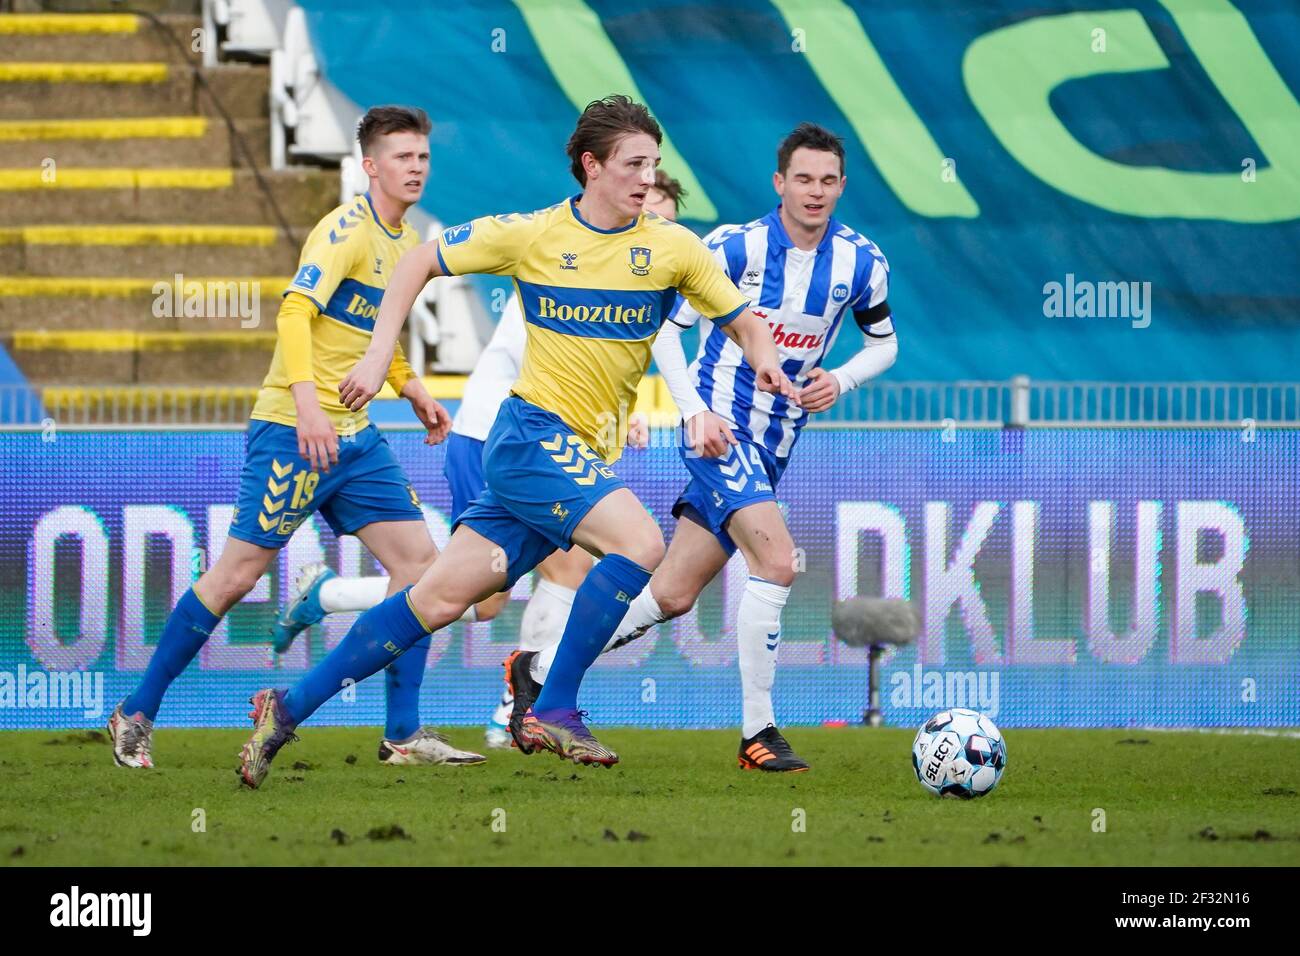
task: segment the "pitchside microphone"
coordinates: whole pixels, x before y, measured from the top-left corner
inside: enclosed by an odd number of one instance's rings
[[[869,704],[862,721],[869,726],[879,726],[884,722],[880,706],[879,679],[879,660],[888,646],[904,646],[913,642],[919,634],[921,622],[919,614],[911,602],[899,599],[856,597],[847,600],[834,602],[832,609],[832,626],[835,636],[849,647],[869,647],[869,672],[868,676]]]

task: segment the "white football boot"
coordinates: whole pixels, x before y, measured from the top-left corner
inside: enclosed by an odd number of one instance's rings
[[[130,716],[124,715],[120,702],[111,714],[107,724],[107,729],[112,742],[114,762],[119,766],[134,768],[152,769],[154,765],[151,756],[151,750],[153,723],[140,712]]]
[[[472,765],[484,763],[487,759],[483,755],[458,749],[451,745],[446,737],[427,728],[421,728],[409,739],[401,741],[382,740],[378,754],[380,762],[391,765],[441,764]]]

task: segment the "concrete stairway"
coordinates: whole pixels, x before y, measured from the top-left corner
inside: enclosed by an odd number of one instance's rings
[[[201,57],[192,48],[200,22],[194,0],[147,0],[136,7],[161,11],[162,31],[147,18],[120,14],[0,13],[0,341],[33,385],[72,386],[82,399],[93,403],[97,386],[175,387],[179,397],[209,385],[248,391],[260,383],[270,358],[280,294],[295,269],[299,244],[313,224],[337,202],[337,173],[313,169],[261,174],[293,233],[287,237],[235,138],[194,75]],[[234,63],[201,72],[261,168],[268,161],[267,67]]]

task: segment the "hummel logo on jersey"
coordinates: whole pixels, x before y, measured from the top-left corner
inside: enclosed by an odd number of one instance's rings
[[[712,494],[716,507],[724,507],[724,501],[722,497],[718,491],[714,490]]]
[[[374,274],[378,275],[382,275],[382,258],[376,257],[375,259]]]
[[[745,284],[757,284],[759,276],[759,272],[756,270],[751,270],[746,272],[744,279]]]
[[[556,502],[550,512],[559,519],[563,520],[567,517],[569,513],[568,509],[564,508],[561,503]]]
[[[561,271],[566,270],[576,271],[577,267],[575,263],[578,254],[570,252],[562,253],[561,257],[565,263],[560,267]]]

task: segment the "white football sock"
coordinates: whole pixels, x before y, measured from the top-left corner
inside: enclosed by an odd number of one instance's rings
[[[567,622],[576,593],[573,589],[539,578],[523,613],[520,625],[519,648],[525,651],[539,651],[558,644]]]
[[[737,635],[743,699],[742,737],[748,739],[775,722],[771,693],[774,681],[780,637],[781,615],[791,589],[751,576],[746,583],[739,607],[737,621]]]
[[[336,577],[325,581],[320,587],[319,604],[328,613],[353,612],[364,611],[374,607],[387,598],[390,577],[373,577]],[[477,620],[476,606],[471,605],[458,620],[471,622]]]
[[[633,600],[614,634],[602,652],[607,652],[641,637],[651,628],[667,619],[652,593],[651,586],[646,586]]]
[[[529,672],[531,677],[540,684],[544,684],[550,668],[555,658],[558,647],[558,643],[543,649],[534,656],[529,665]]]
[[[368,610],[382,602],[386,597],[390,579],[386,577],[335,577],[324,582],[320,587],[319,600],[322,608],[328,613],[348,612]]]
[[[652,627],[663,622],[666,618],[651,592],[651,588],[647,585],[632,602],[622,621],[602,652],[607,652],[641,636]],[[530,675],[538,682],[544,684],[558,649],[558,635],[555,643],[545,648],[534,657],[530,665]]]

